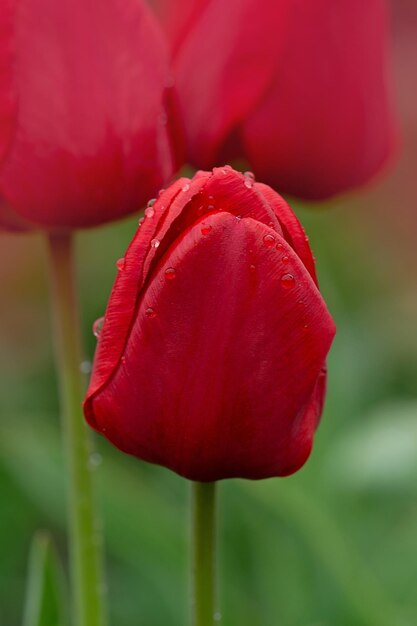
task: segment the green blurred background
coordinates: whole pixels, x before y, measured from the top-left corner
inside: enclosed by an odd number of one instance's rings
[[[220,583],[221,623],[230,626],[413,626],[417,624],[417,339],[416,327],[417,313],[417,198],[415,176],[417,161],[417,87],[413,84],[415,69],[417,12],[411,1],[403,0],[394,15],[394,64],[399,115],[402,121],[404,144],[395,167],[371,188],[323,207],[306,208],[292,202],[307,231],[316,257],[321,287],[339,329],[329,360],[329,391],[325,412],[310,462],[294,477],[254,483],[234,480],[220,483]],[[0,312],[0,625],[21,625],[29,549],[33,533],[40,528],[52,531],[62,562],[66,565],[64,476],[59,437],[59,412],[54,373],[44,245],[41,236],[0,236],[1,307]],[[107,595],[113,626],[166,626],[187,624],[187,482],[163,469],[126,457],[101,439],[91,467],[97,479],[106,540]],[[90,326],[103,312],[116,271],[115,262],[123,253],[137,225],[137,216],[126,221],[77,236],[78,271],[87,363],[93,357],[95,342]]]

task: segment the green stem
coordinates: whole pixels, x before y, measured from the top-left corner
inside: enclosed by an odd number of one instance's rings
[[[192,626],[213,626],[215,617],[215,555],[216,533],[216,482],[209,483],[191,482],[191,491],[192,524],[191,533],[192,557]]]
[[[104,607],[104,587],[102,580],[101,534],[94,508],[93,495],[90,433],[84,421],[82,409],[83,386],[80,373],[81,353],[81,345],[73,266],[72,238],[71,234],[51,234],[48,238],[48,244],[53,314],[55,324],[56,364],[59,379],[64,449],[67,465],[68,498],[69,551],[73,607],[73,626],[105,626],[106,622]]]

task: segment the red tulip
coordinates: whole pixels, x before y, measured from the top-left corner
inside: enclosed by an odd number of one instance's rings
[[[21,228],[30,223],[51,228],[66,228],[90,226],[118,218],[141,207],[146,199],[171,177],[175,168],[166,108],[168,67],[168,55],[161,30],[150,10],[139,0],[109,0],[93,3],[80,0],[0,0],[1,25],[0,32],[0,225],[7,228]]]
[[[230,477],[262,478],[293,473],[307,460],[322,408],[325,391],[325,360],[335,332],[333,321],[318,290],[313,259],[305,234],[289,206],[272,189],[227,167],[196,174],[192,180],[183,178],[170,186],[146,212],[146,217],[121,261],[99,338],[93,373],[84,406],[87,422],[119,448],[144,460],[165,466],[190,479],[208,481]]]
[[[156,0],[156,10],[170,38],[176,77],[187,134],[189,158],[197,167],[209,167],[236,157],[245,157],[257,175],[280,190],[308,199],[325,198],[364,183],[378,172],[393,151],[395,134],[387,74],[387,20],[385,0],[277,0],[261,3],[256,0],[189,0]]]

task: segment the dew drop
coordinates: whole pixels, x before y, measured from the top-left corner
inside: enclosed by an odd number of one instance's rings
[[[207,211],[210,212],[214,211],[216,209],[215,205],[211,204],[207,206]]]
[[[284,288],[289,289],[293,288],[295,285],[295,279],[293,275],[288,273],[289,274],[284,274],[281,278],[281,283]]]
[[[215,199],[213,195],[209,195],[208,197],[208,201],[212,203],[213,201],[214,203],[214,199]]]
[[[86,360],[81,362],[79,368],[81,373],[83,374],[87,374],[91,373],[92,369],[92,365],[91,361]]]
[[[307,332],[309,328],[308,324],[304,324],[306,325],[303,325],[303,331],[306,332]]]
[[[145,218],[143,217],[141,217],[138,221],[138,226],[141,227],[143,223]]]
[[[187,192],[190,188],[190,185],[191,184],[187,183],[183,185],[182,190],[183,192]]]
[[[201,229],[201,233],[204,235],[208,235],[211,231],[212,230],[212,226],[210,225],[202,225]]]
[[[251,264],[249,268],[251,272],[254,272],[256,268],[256,266],[252,264]]]
[[[145,215],[147,218],[151,218],[155,215],[155,211],[153,207],[152,206],[148,206],[145,210]]]
[[[289,261],[289,257],[287,256],[283,256],[281,260],[283,262],[281,263],[287,264]]]
[[[165,191],[165,189],[163,188],[161,188],[158,193],[158,196],[161,196]]]
[[[148,307],[145,312],[146,317],[147,317],[150,319],[152,319],[156,317],[157,315],[156,311],[153,308],[149,307]]]
[[[237,215],[236,217],[235,215],[235,219],[238,221],[241,221],[242,218],[241,215]]]
[[[156,200],[156,198],[153,198],[149,200],[147,204],[147,207],[151,207],[155,204]]]
[[[176,272],[175,268],[171,267],[165,270],[165,276],[166,280],[171,281],[175,279],[176,277]]]
[[[116,266],[119,271],[124,271],[125,269],[125,258],[123,257],[116,261]]]
[[[157,248],[160,246],[160,240],[156,238],[155,238],[151,240],[151,247],[156,249]]]
[[[247,171],[245,172],[244,173],[244,183],[247,188],[252,188],[255,182],[255,177],[252,171]]]
[[[121,358],[121,363],[124,365],[126,362],[126,357],[123,355]]]
[[[269,248],[274,246],[275,242],[275,238],[273,235],[269,234],[268,234],[263,237],[263,239],[264,245]]]
[[[89,458],[89,464],[90,468],[95,468],[102,464],[102,457],[99,453],[95,452],[96,453],[92,453]]]
[[[94,322],[94,323],[92,328],[94,336],[98,339],[100,337],[104,322],[104,316],[99,318]]]
[[[282,243],[278,243],[276,246],[277,251],[278,250],[282,250],[283,246],[283,244]]]

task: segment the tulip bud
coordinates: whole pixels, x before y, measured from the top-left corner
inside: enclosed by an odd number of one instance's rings
[[[225,160],[244,158],[259,177],[283,192],[307,199],[322,199],[364,184],[378,172],[392,155],[396,145],[396,126],[393,113],[388,54],[387,4],[385,0],[275,0],[261,3],[256,0],[180,0],[153,0],[153,5],[170,41],[173,64],[186,133],[189,161],[198,167],[211,167]]]
[[[148,197],[171,177],[177,166],[171,138],[170,91],[167,86],[169,76],[168,55],[162,32],[150,10],[141,0],[109,0],[91,3],[84,0],[0,0],[1,25],[0,40],[0,226],[9,229],[31,228],[35,225],[54,230],[97,225],[140,209]]]
[[[192,480],[205,481],[234,477],[257,479],[293,473],[307,460],[322,408],[325,391],[325,360],[335,332],[334,324],[318,288],[313,259],[306,235],[286,202],[272,189],[256,182],[250,173],[242,175],[228,166],[208,172],[198,172],[191,180],[183,178],[174,183],[145,211],[145,217],[121,262],[99,336],[92,377],[84,405],[87,422],[121,450],[153,463],[161,464]]]

